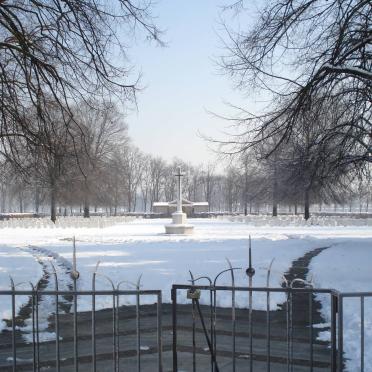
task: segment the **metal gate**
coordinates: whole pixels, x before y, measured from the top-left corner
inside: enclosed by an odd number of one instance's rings
[[[336,326],[337,296],[330,290],[307,288],[263,288],[204,285],[172,285],[173,343],[173,371],[183,370],[202,371],[209,370],[213,372],[228,371],[341,371],[343,361],[341,352],[337,363]],[[318,294],[328,297],[332,310],[330,316],[332,320],[327,330],[331,336],[329,341],[319,341],[313,297]],[[282,307],[278,309],[271,308],[271,297],[280,294],[286,298]],[[219,297],[223,292],[223,299],[229,293],[231,306],[226,308],[219,307]],[[237,307],[237,298],[247,301],[247,306],[242,309]],[[185,298],[189,299],[190,305],[184,305]],[[178,303],[182,298],[182,304]]]

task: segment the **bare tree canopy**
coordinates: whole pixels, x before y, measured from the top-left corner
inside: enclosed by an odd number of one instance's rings
[[[30,107],[36,108],[38,117],[42,120],[47,113],[47,102],[51,100],[59,103],[65,122],[71,121],[71,113],[69,109],[70,103],[94,97],[106,97],[115,93],[119,99],[134,99],[137,78],[130,75],[130,67],[127,62],[126,49],[137,28],[141,29],[146,37],[159,41],[159,31],[153,23],[150,11],[151,1],[143,0],[104,0],[100,1],[90,0],[9,0],[0,2],[0,133],[0,138],[6,150],[9,138],[22,137],[36,144],[40,142],[39,129],[29,125],[26,113]]]
[[[320,116],[332,108],[337,107],[337,114],[325,129],[321,140],[336,142],[347,149],[344,160],[355,162],[371,161],[372,139],[372,4],[370,0],[275,0],[264,2],[257,21],[251,29],[235,31],[226,26],[226,53],[221,59],[222,68],[234,78],[238,87],[246,91],[253,88],[263,91],[270,96],[270,106],[264,113],[254,115],[241,110],[237,120],[244,128],[244,135],[230,141],[235,151],[241,151],[252,145],[269,137],[278,136],[280,142],[289,138],[296,127],[303,125],[312,110],[312,115]],[[248,1],[247,8],[241,7],[240,12],[250,11]],[[238,2],[244,5],[244,1]]]

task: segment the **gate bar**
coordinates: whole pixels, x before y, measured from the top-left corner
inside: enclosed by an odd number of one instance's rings
[[[177,358],[177,290],[175,286],[172,286],[171,292],[172,306],[172,316],[173,346],[173,372],[177,372],[178,371]]]

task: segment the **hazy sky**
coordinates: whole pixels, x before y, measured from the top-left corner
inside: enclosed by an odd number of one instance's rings
[[[222,53],[220,40],[217,34],[221,28],[219,21],[220,5],[228,0],[159,0],[154,12],[158,15],[157,24],[166,31],[165,38],[169,45],[164,48],[139,42],[131,51],[131,61],[142,70],[142,85],[147,87],[138,95],[138,113],[132,113],[128,116],[129,132],[135,144],[143,151],[170,160],[176,156],[195,164],[212,160],[216,156],[208,150],[206,142],[198,137],[198,132],[211,136],[221,136],[228,123],[210,115],[207,110],[223,114],[227,111],[224,101],[241,104],[243,101],[240,93],[233,90],[233,85],[226,76],[222,76],[213,59]],[[247,107],[252,103],[247,102]]]

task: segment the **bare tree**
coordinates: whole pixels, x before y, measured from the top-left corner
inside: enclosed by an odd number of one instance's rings
[[[96,187],[100,173],[105,166],[105,162],[111,155],[114,149],[114,145],[124,147],[128,140],[127,131],[127,127],[123,120],[123,116],[118,109],[117,105],[112,102],[104,101],[90,101],[92,102],[82,103],[76,108],[75,121],[79,124],[81,136],[79,138],[77,164],[81,171],[81,188],[83,191],[83,201],[84,217],[89,217],[91,200],[99,191]]]
[[[144,212],[146,212],[150,209],[152,208],[150,199],[151,189],[151,165],[150,167],[151,157],[148,155],[144,155],[143,160],[143,173],[141,182],[140,186],[142,202],[143,204],[143,208]],[[150,203],[150,207],[149,209],[149,205]]]
[[[124,186],[126,191],[127,197],[127,201],[128,211],[131,212],[136,210],[137,196],[142,179],[143,173],[144,164],[142,155],[139,149],[133,146],[128,146],[124,154],[123,160],[124,176]]]
[[[164,160],[158,157],[150,159],[149,169],[150,177],[150,197],[149,201],[152,209],[153,202],[161,200],[163,192],[164,178],[165,174],[166,164]]]
[[[31,147],[30,151],[24,153],[24,157],[21,161],[23,170],[27,164],[32,170],[31,172],[27,170],[23,175],[31,175],[40,182],[48,189],[50,197],[50,206],[51,220],[55,223],[57,214],[57,200],[60,189],[60,183],[64,175],[71,164],[71,160],[74,156],[74,149],[71,145],[69,135],[69,128],[64,121],[58,104],[54,101],[50,100],[48,104],[47,120],[43,120],[39,136],[43,144],[42,146]],[[35,126],[40,126],[40,119],[35,111],[30,113],[30,120],[34,120]],[[29,152],[33,155],[31,157],[27,156]],[[24,177],[22,182],[27,182]]]
[[[3,151],[10,157],[14,156],[12,150],[14,137],[20,137],[33,145],[45,145],[43,135],[31,125],[26,114],[30,107],[34,107],[38,116],[40,129],[49,129],[48,110],[48,103],[52,98],[59,106],[63,120],[71,126],[72,113],[70,109],[71,102],[79,102],[88,97],[107,97],[113,94],[124,100],[133,100],[136,89],[136,78],[129,82],[130,66],[121,64],[127,60],[126,48],[135,30],[139,27],[146,36],[159,41],[159,31],[153,23],[150,11],[150,0],[128,0],[100,1],[88,0],[76,1],[46,0],[44,1],[0,1],[0,8],[0,130],[0,138],[3,144]],[[114,61],[120,61],[120,65]]]
[[[310,112],[317,112],[318,116],[330,108],[341,105],[344,109],[324,134],[321,141],[334,143],[335,139],[348,151],[344,151],[345,158],[339,161],[358,162],[371,161],[371,145],[372,115],[370,104],[372,93],[372,57],[371,53],[372,39],[371,23],[372,17],[372,6],[370,0],[305,0],[301,1],[289,0],[264,2],[257,22],[248,30],[241,29],[237,33],[226,26],[226,53],[221,60],[221,64],[225,71],[236,79],[237,86],[242,90],[257,89],[271,98],[268,108],[262,113],[255,115],[241,109],[236,119],[241,126],[242,132],[226,143],[235,151],[243,151],[247,148],[270,137],[275,137],[278,145],[289,138]],[[244,7],[239,11],[244,12]]]
[[[209,210],[211,209],[212,205],[212,197],[215,185],[215,165],[210,163],[208,163],[201,173],[201,182],[203,190],[203,194],[204,198],[209,204]]]

